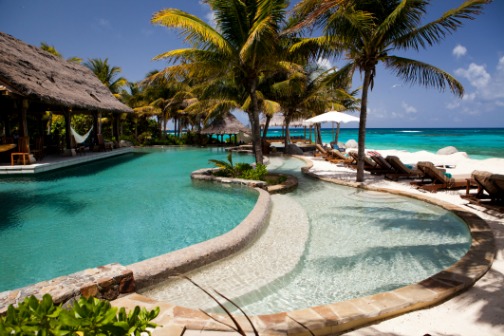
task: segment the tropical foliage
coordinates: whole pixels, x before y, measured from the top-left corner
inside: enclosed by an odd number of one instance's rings
[[[50,295],[46,294],[40,301],[33,296],[26,298],[16,308],[10,305],[5,316],[0,316],[0,335],[115,335],[141,335],[150,334],[149,328],[155,328],[156,324],[151,322],[159,313],[159,307],[149,311],[144,308],[136,307],[128,313],[124,309],[112,307],[110,303],[93,297],[88,298],[80,297],[69,310],[54,304]]]
[[[53,45],[49,45],[49,44],[45,42],[41,42],[40,49],[44,50],[50,53],[55,56],[63,58],[61,57],[63,57],[61,53],[59,53]],[[82,59],[74,56],[67,59],[70,62],[78,63],[82,63]]]
[[[242,178],[252,180],[264,180],[267,173],[266,165],[262,164],[258,164],[254,167],[250,164],[241,162],[233,165],[232,154],[230,150],[227,156],[227,161],[211,159],[209,162],[213,163],[219,170],[214,173],[214,175],[218,176],[238,178]]]
[[[256,0],[252,1],[230,0],[208,0],[206,2],[214,12],[216,27],[211,26],[198,17],[174,8],[161,10],[153,15],[152,23],[180,30],[186,42],[192,46],[185,49],[171,50],[157,56],[156,59],[166,59],[175,63],[180,62],[165,69],[165,75],[170,76],[183,75],[187,77],[204,79],[213,78],[224,84],[220,104],[221,108],[238,106],[247,113],[252,130],[253,146],[257,164],[263,162],[260,134],[259,114],[260,110],[260,94],[257,90],[261,78],[270,72],[275,72],[279,65],[279,48],[278,39],[282,23],[285,19],[286,0]],[[233,91],[232,99],[228,99],[230,91]]]
[[[352,71],[358,70],[364,74],[360,113],[359,138],[359,162],[356,181],[363,181],[364,177],[363,162],[365,146],[365,134],[368,106],[368,93],[373,87],[377,64],[381,63],[403,80],[410,83],[443,90],[447,88],[456,95],[462,96],[464,91],[462,85],[451,75],[432,65],[416,60],[394,55],[397,51],[410,49],[417,50],[426,48],[440,42],[448,35],[460,28],[464,19],[472,19],[481,12],[483,5],[490,2],[489,0],[467,0],[459,7],[448,11],[435,20],[424,23],[430,0],[304,0],[296,6],[297,16],[300,22],[297,28],[305,26],[320,25],[323,29],[325,37],[308,39],[299,43],[298,49],[304,45],[317,46],[322,53],[339,55],[344,51]]]
[[[122,71],[120,67],[110,65],[107,58],[105,59],[94,58],[89,60],[83,64],[93,71],[103,84],[108,87],[111,92],[115,95],[119,93],[121,88],[127,84],[127,80],[122,77],[118,77],[120,72]]]

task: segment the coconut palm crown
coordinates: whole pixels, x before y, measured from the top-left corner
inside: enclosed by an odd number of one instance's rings
[[[359,134],[359,163],[357,173],[357,181],[361,183],[364,179],[365,134],[367,115],[368,93],[373,87],[377,64],[381,63],[400,78],[409,83],[436,88],[443,91],[447,88],[457,96],[463,96],[464,90],[461,84],[448,73],[432,65],[420,61],[393,55],[396,51],[412,49],[417,51],[441,42],[445,37],[460,28],[463,20],[472,19],[482,11],[484,5],[491,0],[469,0],[464,2],[457,8],[449,10],[433,21],[423,24],[424,17],[431,2],[427,0],[304,0],[295,7],[296,13],[302,22],[297,26],[318,25],[324,28],[324,38],[306,39],[303,43],[320,44],[322,52],[339,51],[343,48],[352,67],[364,74],[361,100]]]
[[[168,51],[155,57],[155,59],[166,59],[174,63],[165,69],[166,76],[172,76],[183,75],[188,77],[213,79],[226,78],[233,81],[244,93],[240,102],[241,107],[248,115],[252,131],[253,144],[256,162],[263,163],[263,157],[261,144],[259,114],[260,110],[260,104],[257,89],[261,77],[267,73],[275,71],[275,62],[278,49],[278,38],[280,27],[284,21],[286,8],[288,1],[284,0],[207,0],[203,2],[208,4],[213,11],[215,19],[215,27],[195,16],[174,8],[164,9],[154,14],[151,23],[160,25],[180,30],[182,35],[190,46],[189,48]]]

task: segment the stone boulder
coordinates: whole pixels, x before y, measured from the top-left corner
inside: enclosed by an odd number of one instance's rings
[[[303,152],[297,145],[293,144],[288,144],[285,148],[285,154],[294,155],[303,155]]]
[[[345,143],[345,147],[348,149],[349,148],[358,148],[358,144],[356,140],[351,139],[349,140]]]
[[[457,148],[456,148],[453,146],[448,146],[438,150],[436,154],[441,155],[450,155],[458,152]]]

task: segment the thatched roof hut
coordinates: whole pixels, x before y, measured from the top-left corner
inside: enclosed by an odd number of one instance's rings
[[[273,126],[277,127],[280,126],[285,127],[285,119],[283,115],[279,113],[275,113],[277,114],[274,114],[269,123],[269,126]],[[290,127],[301,127],[306,126],[305,121],[304,119],[298,119],[294,120],[290,120]],[[264,127],[266,123],[266,118],[261,119],[261,126]]]
[[[16,95],[24,97],[35,103],[54,108],[60,107],[77,111],[132,112],[132,110],[114,97],[107,87],[103,85],[90,69],[80,64],[72,63],[38,48],[27,44],[7,34],[0,32],[0,92],[4,95]]]
[[[237,134],[241,132],[247,134],[251,134],[251,130],[243,125],[233,114],[229,113],[225,116],[215,120],[207,127],[202,130],[200,134],[209,134],[207,135],[215,134],[219,135],[232,134]]]

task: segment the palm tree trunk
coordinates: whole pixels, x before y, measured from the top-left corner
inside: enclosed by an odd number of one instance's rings
[[[367,108],[368,94],[371,78],[372,68],[366,68],[365,70],[364,81],[362,89],[361,106],[359,127],[358,138],[358,156],[357,173],[356,182],[364,182],[364,170],[365,144],[366,127],[367,113]]]
[[[248,112],[249,120],[251,125],[252,131],[252,140],[255,157],[257,164],[263,164],[264,162],[262,150],[261,133],[259,117],[259,113],[258,100],[257,96],[256,91],[257,80],[250,80],[250,91],[252,105],[252,109]]]
[[[270,115],[266,115],[266,120],[263,131],[262,138],[262,142],[264,143],[266,141],[268,129],[269,129],[269,125],[272,117]]]
[[[291,141],[290,136],[290,132],[289,128],[290,124],[290,117],[288,116],[284,118],[285,124],[285,134],[284,143],[285,149],[287,145],[290,144]]]

